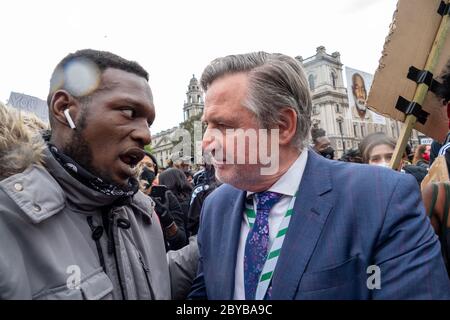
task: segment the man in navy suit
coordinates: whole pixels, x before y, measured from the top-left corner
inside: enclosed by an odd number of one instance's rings
[[[311,122],[311,100],[306,78],[301,66],[294,59],[284,55],[259,52],[217,58],[207,66],[202,76],[201,83],[206,95],[203,121],[208,125],[203,140],[203,150],[211,155],[218,179],[224,183],[207,198],[203,206],[198,239],[200,251],[200,266],[189,297],[194,299],[449,299],[450,288],[440,251],[440,245],[425,214],[418,187],[413,177],[380,167],[329,161],[306,148]],[[266,151],[270,160],[260,157]],[[252,132],[258,133],[255,140]]]

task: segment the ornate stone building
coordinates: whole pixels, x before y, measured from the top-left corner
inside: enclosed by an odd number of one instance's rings
[[[358,147],[359,142],[368,134],[381,131],[397,140],[403,124],[381,116],[377,116],[378,122],[372,115],[360,119],[352,110],[353,106],[349,106],[348,90],[344,84],[343,69],[339,52],[328,54],[323,46],[319,46],[314,56],[304,59],[300,56],[295,57],[304,67],[308,81],[313,103],[312,116],[312,127],[323,128],[326,132],[336,152],[335,156],[336,160],[347,150]],[[160,132],[152,137],[152,148],[159,164],[167,167],[167,161],[173,157],[172,150],[174,146],[172,139],[175,132],[179,127],[174,128]],[[186,93],[187,99],[184,103],[183,110],[185,121],[203,112],[204,104],[203,93],[197,79],[193,75]],[[409,142],[415,147],[419,142],[419,133],[413,129],[413,134]]]
[[[399,135],[401,127],[401,123],[384,117],[378,116],[384,119],[384,124],[376,123],[372,117],[359,118],[352,112],[352,108],[349,104],[348,93],[343,81],[343,70],[339,52],[328,54],[323,46],[319,46],[314,56],[304,59],[300,56],[295,58],[302,63],[305,70],[311,92],[313,105],[312,110],[312,123],[313,127],[321,128],[325,130],[334,148],[337,152],[334,158],[339,158],[345,150],[356,148],[363,137],[373,132],[377,132],[381,131],[394,138],[397,139]],[[418,133],[414,129],[413,136],[410,140],[415,146],[418,142]]]
[[[185,121],[197,115],[201,115],[203,113],[204,103],[203,98],[203,94],[202,90],[198,81],[194,74],[191,79],[188,87],[188,91],[186,92],[187,100],[184,104],[183,110],[184,114],[184,121]]]
[[[152,142],[151,144],[153,152],[159,164],[157,165],[165,167],[168,165],[168,161],[177,158],[173,153],[173,149],[177,138],[176,131],[181,127],[181,123],[179,126],[158,133],[152,136]],[[203,92],[197,79],[194,74],[189,83],[186,95],[187,100],[184,103],[183,110],[185,122],[195,116],[203,114],[204,103]],[[186,159],[187,161],[191,159]]]

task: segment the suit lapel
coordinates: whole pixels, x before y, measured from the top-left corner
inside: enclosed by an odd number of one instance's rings
[[[333,203],[330,191],[332,189],[329,163],[314,152],[310,150],[305,170],[300,185],[299,193],[294,206],[294,214],[291,219],[289,227],[272,280],[272,299],[276,299],[289,300],[294,298],[299,283],[316,245]]]
[[[235,198],[234,202],[229,204],[232,209],[231,214],[224,221],[221,245],[220,251],[221,255],[218,259],[217,270],[220,270],[218,276],[219,277],[224,279],[223,282],[224,286],[216,288],[218,297],[225,300],[232,300],[234,295],[235,274],[235,270],[239,240],[243,215],[244,204],[246,192],[244,191],[239,191],[239,194]]]

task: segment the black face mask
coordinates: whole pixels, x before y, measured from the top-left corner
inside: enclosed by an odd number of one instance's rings
[[[334,159],[334,149],[330,146],[325,149],[319,152],[322,156],[328,159]]]
[[[142,180],[146,180],[148,184],[148,187],[150,187],[156,176],[155,173],[146,167],[144,167],[140,177]]]

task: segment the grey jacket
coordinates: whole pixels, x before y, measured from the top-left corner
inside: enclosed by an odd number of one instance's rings
[[[54,158],[39,138],[33,137],[22,128],[23,132],[13,133],[18,128],[8,127],[8,122],[0,122],[0,299],[167,299],[171,299],[171,283],[161,227],[153,211],[151,200],[139,191],[128,205],[112,205],[114,200],[85,186],[72,177]],[[98,226],[103,226],[101,210],[108,210],[112,227],[104,230],[96,242],[92,234],[100,235]],[[9,121],[4,115],[0,114],[0,120]],[[40,165],[41,159],[45,166]],[[101,263],[104,259],[104,269]]]
[[[162,232],[159,224],[149,209],[151,205],[149,199],[140,192],[135,195],[131,204],[109,208],[112,226],[110,231],[114,241],[108,243],[109,236],[106,228],[98,241],[99,249],[92,237],[95,227],[103,225],[101,209],[112,204],[110,198],[81,184],[66,172],[46,150],[45,168],[35,165],[0,182],[0,299],[101,299],[105,298],[122,299],[170,299],[170,280]],[[105,271],[100,264],[100,256],[104,257]]]

